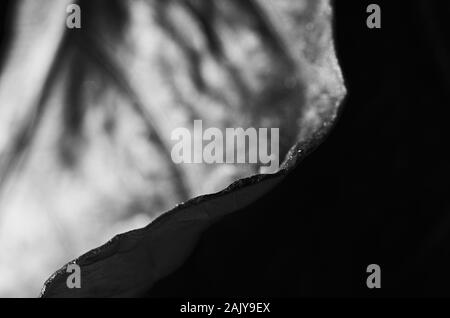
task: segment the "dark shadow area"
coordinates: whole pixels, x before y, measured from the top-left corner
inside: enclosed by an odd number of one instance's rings
[[[13,1],[9,0],[5,0],[0,3],[0,73],[2,72],[6,55],[8,54],[6,49],[10,40],[11,36],[11,13],[14,9]]]

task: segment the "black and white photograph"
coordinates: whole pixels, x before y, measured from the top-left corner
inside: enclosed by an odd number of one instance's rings
[[[450,298],[450,67],[450,2],[434,0],[389,1],[343,0],[1,0],[0,9],[0,298],[145,298],[168,313],[204,316],[281,313],[280,300],[293,307],[306,299]]]

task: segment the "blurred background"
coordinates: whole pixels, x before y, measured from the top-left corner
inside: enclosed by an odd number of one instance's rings
[[[53,0],[22,0],[1,2],[0,99],[0,296],[36,297],[44,281],[58,268],[71,259],[105,242],[116,234],[145,225],[177,204],[199,195],[219,191],[235,180],[258,173],[259,165],[174,165],[170,158],[171,132],[178,127],[192,128],[194,119],[202,119],[205,127],[280,128],[280,162],[294,143],[306,139],[322,125],[334,119],[345,90],[333,47],[332,30],[332,8],[326,0],[230,1],[190,0],[112,0],[69,1]],[[66,28],[67,5],[77,3],[81,9],[81,29]]]

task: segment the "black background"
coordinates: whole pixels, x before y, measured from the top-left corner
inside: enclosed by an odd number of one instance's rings
[[[207,231],[189,261],[178,271],[158,284],[149,294],[155,296],[374,296],[450,296],[450,210],[449,193],[448,110],[450,97],[449,2],[440,1],[339,1],[335,3],[335,31],[337,51],[348,89],[348,93],[339,121],[327,140],[294,171],[279,187],[244,211],[230,215]],[[371,3],[380,4],[382,14],[382,29],[368,29],[366,25],[366,8]],[[368,289],[366,285],[366,267],[372,263],[381,265],[381,289]]]

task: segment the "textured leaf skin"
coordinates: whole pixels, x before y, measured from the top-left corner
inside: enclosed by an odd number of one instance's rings
[[[305,142],[335,118],[345,89],[334,51],[331,28],[331,7],[326,0],[278,1],[134,1],[108,0],[78,1],[82,9],[82,30],[68,30],[65,26],[65,6],[72,1],[17,0],[13,26],[15,32],[5,53],[0,80],[0,103],[8,107],[0,107],[0,208],[2,215],[0,226],[0,273],[0,295],[35,296],[46,277],[63,263],[106,241],[115,234],[144,226],[177,204],[205,194],[218,192],[234,182],[260,173],[260,165],[174,165],[170,157],[171,133],[175,127],[191,127],[193,119],[202,119],[206,127],[280,127],[280,162],[286,156],[296,157],[296,142]],[[196,231],[203,232],[203,224]]]

